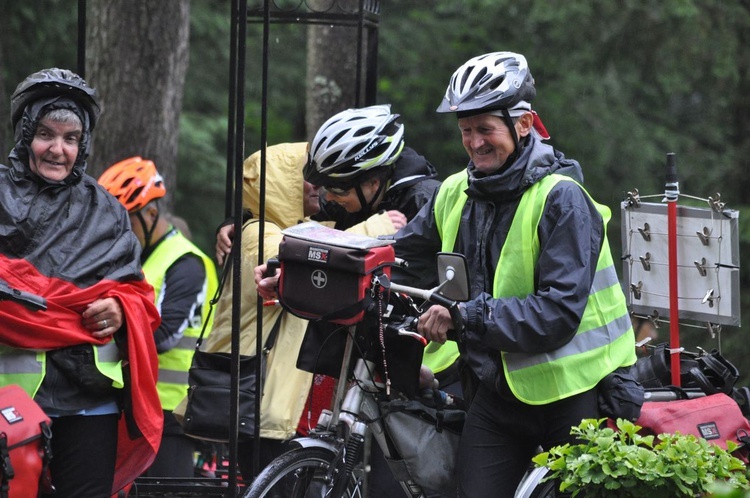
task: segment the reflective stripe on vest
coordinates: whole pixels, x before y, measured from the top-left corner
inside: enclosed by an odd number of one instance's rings
[[[157,389],[163,409],[172,411],[186,395],[188,386],[188,371],[190,367],[196,343],[210,308],[210,300],[214,295],[218,285],[215,267],[212,261],[190,241],[178,232],[162,241],[149,256],[143,265],[143,270],[147,281],[154,287],[156,307],[161,311],[161,301],[163,297],[165,275],[170,266],[178,259],[191,252],[202,259],[206,275],[202,290],[198,295],[191,311],[192,319],[183,330],[183,336],[175,347],[158,355],[159,367]],[[206,327],[207,335],[212,324],[208,323]]]
[[[501,352],[505,374],[511,390],[518,399],[529,404],[545,404],[592,389],[605,375],[620,366],[632,364],[635,360],[635,352],[631,321],[617,276],[605,232],[596,272],[584,313],[573,340],[558,350],[540,354],[513,353]],[[522,197],[510,227],[506,242],[501,251],[494,278],[493,296],[499,298],[512,296],[522,298],[534,292],[534,270],[539,254],[538,225],[546,204],[547,195],[559,181],[575,181],[560,175],[550,175],[529,188]],[[467,176],[465,171],[447,178],[441,187],[436,200],[435,217],[442,240],[443,250],[454,250],[466,197]],[[593,202],[602,216],[605,230],[610,217],[609,208]]]
[[[111,341],[106,344],[93,347],[94,355],[97,368],[101,373],[111,379],[113,387],[121,390],[124,386],[124,381],[122,371],[122,362],[121,364],[119,349],[114,341]]]
[[[46,372],[44,359],[46,353],[12,348],[7,346],[0,345],[0,386],[12,384],[17,384],[32,397],[36,392],[40,386]]]
[[[35,395],[43,380],[46,373],[46,354],[42,352],[13,348],[2,346],[0,350],[0,385],[19,384],[31,397]],[[120,389],[124,387],[121,361],[119,355],[119,349],[113,340],[106,344],[97,346],[92,345],[96,367],[101,373],[112,380],[113,387]]]

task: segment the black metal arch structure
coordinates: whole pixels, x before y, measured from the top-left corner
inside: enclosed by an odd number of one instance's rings
[[[364,84],[366,105],[374,103],[376,98],[377,58],[377,31],[380,11],[379,0],[359,0],[356,9],[349,8],[350,3],[339,0],[264,0],[249,8],[247,0],[232,0],[232,25],[230,66],[230,89],[226,189],[227,215],[235,213],[234,238],[233,247],[242,247],[241,237],[242,229],[242,195],[244,148],[244,90],[245,86],[246,24],[263,22],[261,102],[261,129],[260,144],[267,144],[269,37],[272,24],[324,24],[334,26],[346,26],[357,29],[356,100],[353,104],[358,108],[361,104],[359,100]],[[238,376],[240,329],[241,293],[234,291],[232,307],[232,402],[230,424],[236,428],[238,415]],[[265,148],[261,148],[260,203],[259,224],[260,237],[258,252],[261,265],[264,252],[266,155]],[[236,496],[237,435],[235,430],[229,445],[229,487],[227,496]],[[232,275],[233,289],[241,289],[241,252],[233,249],[231,257],[234,270]],[[257,475],[259,465],[259,437],[260,403],[256,403],[255,452],[253,469]],[[262,353],[262,302],[258,302],[256,354],[259,358]],[[363,66],[366,70],[364,83],[361,78]],[[361,55],[366,42],[366,56]],[[258,379],[262,375],[259,364]]]

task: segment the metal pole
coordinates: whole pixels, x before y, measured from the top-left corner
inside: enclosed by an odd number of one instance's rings
[[[359,0],[359,7],[357,27],[357,42],[356,47],[357,51],[356,60],[355,95],[355,107],[361,107],[362,79],[362,54],[363,42],[362,38],[363,34],[364,18],[364,0]]]
[[[241,291],[242,205],[242,191],[244,147],[244,113],[245,49],[247,6],[247,0],[233,0],[232,10],[233,27],[237,34],[233,38],[236,57],[233,61],[234,72],[232,81],[236,98],[235,106],[229,110],[230,116],[234,116],[234,138],[233,159],[230,166],[234,174],[234,228],[233,249],[231,254],[233,270],[232,322],[231,353],[231,380],[230,425],[229,452],[228,497],[237,497],[237,458],[239,406],[239,379]]]
[[[237,23],[239,22],[237,12],[238,8],[237,4],[238,0],[232,0],[230,19],[231,24],[230,35],[230,59],[229,90],[227,140],[227,149],[226,153],[227,161],[227,166],[225,188],[225,218],[232,216],[233,204],[234,152],[236,144],[236,129],[237,111],[236,107],[237,85]]]
[[[86,66],[85,68],[86,46],[86,0],[78,0],[78,31],[77,35],[78,37],[77,44],[78,42],[77,63],[77,72],[80,77],[85,79],[85,74]]]
[[[367,40],[368,44],[367,55],[365,91],[365,107],[376,104],[377,95],[378,49],[378,28],[370,26],[367,30]]]
[[[266,148],[267,144],[268,72],[270,17],[270,0],[264,0],[264,18],[262,48],[261,127],[260,150],[261,169],[260,174],[260,210],[259,217],[258,266],[264,262],[265,199],[266,191]],[[263,383],[263,373],[260,360],[257,365],[256,379],[260,379],[257,385],[255,412],[255,424],[253,460],[253,475],[257,475],[260,470],[260,453],[261,391]],[[263,352],[263,340],[262,336],[263,324],[263,299],[257,299],[257,310],[256,357],[260,359]]]
[[[676,162],[675,153],[667,153],[665,196],[668,206],[668,248],[669,282],[670,330],[670,363],[672,382],[675,386],[680,387],[680,344],[679,329],[678,274],[677,247],[677,202],[679,195],[679,185],[677,179]]]

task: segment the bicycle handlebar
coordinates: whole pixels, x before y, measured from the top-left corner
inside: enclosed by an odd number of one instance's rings
[[[381,284],[393,291],[402,293],[445,307],[449,311],[453,325],[453,329],[458,337],[463,328],[463,321],[459,309],[458,302],[445,297],[438,293],[436,289],[427,290],[408,286],[394,283],[389,281],[386,283],[381,280]]]
[[[46,301],[43,297],[16,289],[11,287],[4,281],[0,279],[0,301],[5,300],[9,300],[20,304],[33,311],[46,311],[47,307]]]

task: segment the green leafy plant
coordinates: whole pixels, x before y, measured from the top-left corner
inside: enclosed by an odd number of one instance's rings
[[[536,465],[546,467],[551,470],[549,478],[559,479],[561,491],[571,492],[573,497],[586,498],[606,496],[610,498],[635,498],[652,497],[701,496],[706,494],[716,482],[725,482],[730,489],[749,489],[746,465],[731,454],[738,446],[731,441],[727,441],[727,451],[693,435],[663,434],[656,436],[639,434],[640,426],[623,419],[617,419],[617,430],[606,426],[606,419],[584,419],[578,427],[573,427],[570,433],[582,443],[557,446],[533,458]]]
[[[710,494],[710,498],[750,498],[750,490],[742,490],[723,482],[716,482],[709,486]]]

